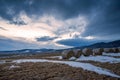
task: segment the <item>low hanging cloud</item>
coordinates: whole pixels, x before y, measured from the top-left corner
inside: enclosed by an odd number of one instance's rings
[[[75,47],[86,46],[97,42],[99,41],[94,40],[90,39],[92,40],[88,39],[79,38],[76,38],[72,39],[66,39],[60,40],[55,43],[57,43],[61,45],[63,45]]]
[[[23,41],[14,40],[6,38],[1,38],[0,36],[0,50],[3,50],[1,51],[6,50],[11,50],[24,49],[25,47],[29,49],[35,49],[41,47],[37,44],[31,43],[21,42]]]
[[[59,37],[55,37],[43,36],[44,37],[36,38],[37,41],[45,42],[48,41],[51,41]]]

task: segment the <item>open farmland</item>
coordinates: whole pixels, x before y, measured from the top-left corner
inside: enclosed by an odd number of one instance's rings
[[[94,80],[119,80],[120,76],[120,57],[119,59],[120,53],[103,53],[103,55],[92,56],[85,56],[81,55],[80,57],[75,59],[75,60],[66,59],[62,59],[62,54],[58,53],[56,54],[39,54],[27,56],[20,56],[5,58],[1,58],[0,63],[0,80]],[[117,56],[119,57],[114,57]]]

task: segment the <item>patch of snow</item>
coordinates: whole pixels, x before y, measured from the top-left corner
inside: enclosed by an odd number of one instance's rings
[[[70,57],[69,60],[72,60],[70,61],[75,60],[76,60],[76,57]]]
[[[82,68],[85,70],[91,71],[95,72],[99,74],[103,74],[109,76],[120,78],[120,76],[115,74],[109,70],[103,68],[97,67],[93,65],[88,63],[84,63],[71,61],[61,61],[53,60],[39,59],[21,59],[19,60],[14,60],[12,61],[16,63],[29,62],[50,62],[55,63],[66,64],[73,67]]]
[[[76,61],[94,61],[101,62],[105,63],[103,62],[116,63],[120,63],[120,58],[116,58],[105,56],[86,56],[88,57],[84,56],[79,57]]]
[[[63,59],[62,56],[52,56],[50,57],[44,57],[47,58],[54,58],[52,59],[56,58],[59,59]]]
[[[9,69],[18,68],[21,66],[17,66],[11,65],[9,68]]]
[[[111,56],[115,57],[120,56],[120,53],[107,53],[103,52],[103,55],[106,56]]]

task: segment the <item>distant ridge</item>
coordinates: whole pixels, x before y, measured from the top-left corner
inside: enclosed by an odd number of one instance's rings
[[[0,51],[0,53],[4,54],[2,53],[10,54],[10,53],[14,54],[18,54],[21,53],[19,54],[24,53],[39,53],[44,52],[53,51],[55,49],[49,49],[43,48],[41,49],[25,49],[17,50],[5,51]]]
[[[34,54],[38,53],[49,52],[50,53],[51,52],[62,51],[67,49],[63,49],[58,50],[54,49],[49,49],[43,48],[41,49],[25,49],[19,50],[5,51],[0,51],[0,54],[19,54],[23,53],[32,54],[30,53]],[[107,43],[103,42],[92,44],[93,45],[79,47],[69,48],[68,49],[78,49],[89,48],[93,48],[91,49],[96,48],[109,48],[116,47],[120,47],[120,40],[114,40],[116,41],[109,42]]]
[[[86,48],[109,48],[116,47],[120,47],[120,40],[116,40],[114,41],[105,43],[105,42],[96,43],[88,46],[76,47],[74,48],[81,48],[79,49]]]

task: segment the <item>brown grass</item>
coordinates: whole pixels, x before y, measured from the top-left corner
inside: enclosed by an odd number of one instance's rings
[[[21,67],[19,68],[15,68],[8,70],[10,69],[8,69],[11,64],[6,64],[0,65],[0,80],[117,80],[117,78],[113,78],[108,76],[102,75],[100,75],[96,73],[84,70],[81,68],[74,68],[64,64],[50,63],[22,63],[20,64],[13,64]]]

